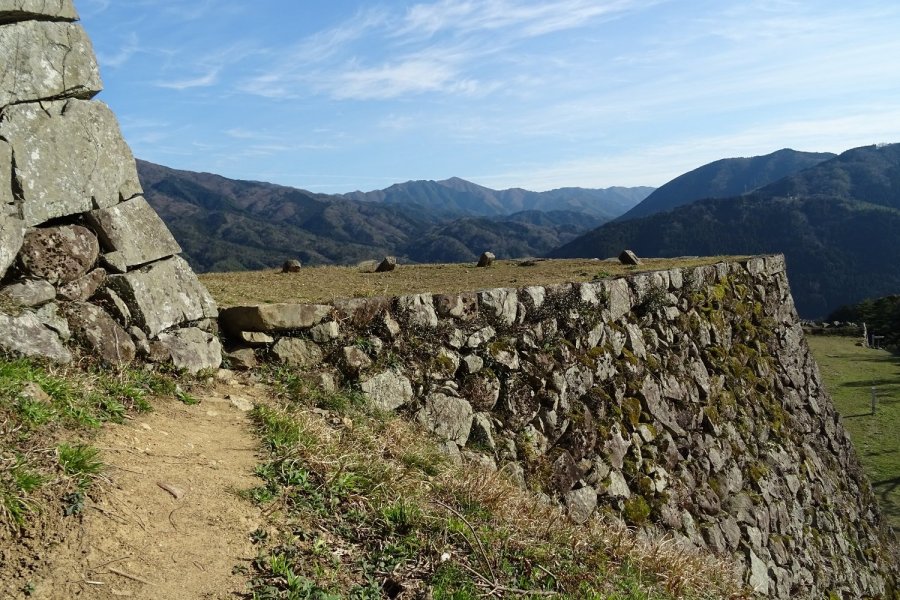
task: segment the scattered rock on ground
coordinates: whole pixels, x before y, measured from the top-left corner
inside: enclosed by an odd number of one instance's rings
[[[492,252],[484,252],[481,256],[477,264],[477,267],[490,267],[493,263],[496,257]]]
[[[628,265],[638,265],[642,264],[642,262],[633,251],[625,249],[619,256],[619,260],[621,264]]]
[[[397,258],[390,256],[387,257],[386,256],[374,271],[380,273],[385,272],[389,272],[395,270],[397,266]]]
[[[282,273],[294,273],[302,271],[302,265],[301,261],[295,259],[291,259],[284,262],[282,266]]]

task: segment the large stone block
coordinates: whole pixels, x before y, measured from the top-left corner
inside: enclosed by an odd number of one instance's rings
[[[88,212],[88,218],[103,243],[105,251],[118,251],[128,268],[143,264],[180,253],[180,247],[162,220],[143,197],[137,197],[111,207]]]
[[[72,358],[71,353],[64,347],[57,334],[43,325],[36,315],[30,312],[24,312],[16,316],[0,313],[0,350],[21,356],[45,358],[60,363],[69,363]]]
[[[378,374],[364,381],[360,385],[363,392],[369,399],[372,405],[380,410],[391,411],[412,401],[413,397],[412,385],[409,379],[397,371],[389,370]]]
[[[170,328],[186,323],[217,316],[216,305],[206,289],[197,278],[186,261],[177,256],[123,275],[116,275],[109,277],[108,284],[127,304],[134,320],[149,336],[153,337]]]
[[[471,405],[463,399],[440,393],[433,393],[426,398],[423,408],[417,415],[417,420],[441,438],[452,441],[461,446],[467,442],[470,433],[474,415]]]
[[[8,141],[12,149],[15,185],[21,192],[21,214],[27,225],[34,226],[52,219],[112,206],[142,193],[132,153],[123,139],[114,115],[104,103],[74,99],[7,106],[0,113],[0,136]]]
[[[17,218],[0,213],[0,280],[4,276],[7,270],[13,263],[21,248],[24,238],[25,227],[23,222]]]
[[[277,303],[264,305],[233,307],[223,310],[219,322],[226,331],[236,334],[243,331],[270,332],[287,331],[310,328],[320,323],[332,312],[333,308],[327,305]]]
[[[25,236],[19,256],[19,260],[25,273],[36,278],[45,279],[53,284],[66,283],[73,281],[86,274],[99,256],[99,244],[95,235],[87,228],[77,225],[32,229]]]
[[[159,335],[159,341],[152,344],[158,348],[154,354],[164,356],[177,368],[196,375],[199,371],[219,368],[222,360],[222,348],[218,338],[195,327],[179,329]]]
[[[129,335],[101,307],[85,302],[75,302],[67,305],[65,312],[74,337],[104,363],[118,367],[126,365],[133,361],[136,355],[135,345]]]
[[[79,18],[72,0],[0,0],[0,24],[35,18],[46,18],[64,20],[75,20]]]
[[[0,71],[0,106],[18,103],[66,97],[91,98],[103,88],[91,43],[83,28],[79,25],[71,23],[40,21],[26,21],[0,27],[0,51],[8,57],[6,67]]]

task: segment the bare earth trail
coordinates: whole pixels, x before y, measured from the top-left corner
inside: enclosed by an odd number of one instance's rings
[[[98,505],[87,500],[82,524],[67,540],[43,557],[47,572],[36,574],[34,598],[58,600],[73,598],[101,599],[121,598],[181,600],[235,598],[246,591],[246,578],[232,572],[236,565],[246,564],[255,556],[249,535],[264,522],[258,509],[235,493],[260,484],[253,475],[258,446],[245,411],[250,408],[246,399],[253,390],[231,382],[199,397],[200,404],[189,406],[175,400],[159,400],[153,410],[121,425],[108,425],[96,443],[102,450],[109,484],[103,484]]]

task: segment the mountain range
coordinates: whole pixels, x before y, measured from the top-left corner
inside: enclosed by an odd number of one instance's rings
[[[231,180],[216,175],[176,170],[138,160],[138,166],[146,197],[170,227],[197,271],[256,269],[276,266],[288,258],[298,258],[309,264],[348,264],[395,254],[404,262],[455,262],[476,260],[482,251],[490,250],[502,258],[532,256],[601,258],[618,255],[625,247],[647,256],[785,253],[797,309],[803,317],[818,318],[840,306],[900,291],[900,144],[859,147],[838,155],[781,150],[765,156],[719,160],[680,176],[658,188],[559,189],[544,193],[515,188],[497,191],[457,178],[440,181],[409,181],[376,191],[329,195],[261,182]]]
[[[393,254],[406,262],[454,262],[474,260],[487,249],[501,258],[540,256],[630,209],[654,188],[566,189],[540,193],[519,189],[497,191],[457,178],[444,181],[412,181],[375,192],[328,195],[262,182],[233,180],[212,174],[178,170],[138,160],[138,170],[146,196],[180,242],[191,265],[200,272],[271,268],[292,257],[309,264],[349,264]]]
[[[824,316],[839,306],[898,292],[900,283],[900,143],[855,148],[770,183],[744,195],[707,199],[708,186],[699,197],[680,196],[680,205],[666,212],[651,212],[649,216],[607,223],[549,253],[551,257],[601,257],[613,255],[627,247],[644,256],[785,253],[792,290],[799,313],[808,318]]]
[[[715,161],[677,177],[655,190],[646,199],[616,219],[621,221],[648,216],[655,213],[667,211],[701,199],[734,197],[754,190],[835,157],[833,153],[812,153],[783,149],[767,155],[745,158],[728,158]]]
[[[497,217],[527,211],[583,213],[604,221],[612,220],[632,208],[655,190],[650,187],[614,187],[602,189],[564,188],[543,192],[535,192],[517,188],[502,190],[493,190],[459,178],[455,177],[441,181],[412,181],[393,185],[380,191],[344,193],[344,198],[366,202],[376,202],[388,205],[417,206],[448,217],[481,216]]]

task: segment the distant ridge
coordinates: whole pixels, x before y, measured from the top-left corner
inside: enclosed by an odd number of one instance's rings
[[[606,221],[614,218],[633,207],[654,190],[650,187],[613,187],[602,189],[591,189],[574,187],[557,189],[544,192],[535,192],[517,188],[494,190],[457,177],[441,181],[421,180],[395,184],[382,190],[343,194],[344,198],[365,202],[373,202],[405,206],[417,206],[451,216],[504,216],[523,211],[571,211],[584,213]]]
[[[707,164],[675,178],[654,191],[644,200],[616,220],[623,221],[648,216],[656,213],[668,211],[701,199],[735,197],[755,190],[780,179],[821,163],[837,156],[832,153],[819,153],[801,152],[789,149],[782,149],[767,155],[747,158],[726,158]]]
[[[542,193],[519,190],[494,191],[457,178],[441,182],[415,182],[393,186],[386,191],[333,196],[262,182],[233,180],[213,174],[178,170],[138,160],[138,167],[146,198],[169,226],[193,267],[200,271],[227,271],[276,267],[289,258],[298,258],[305,264],[351,264],[392,254],[407,262],[454,262],[475,260],[484,250],[491,250],[500,258],[541,255],[624,212],[647,194],[651,188],[614,188],[610,191],[573,188]],[[550,209],[555,206],[583,206],[584,210]],[[518,208],[533,205],[545,206],[544,210]]]
[[[793,292],[799,313],[806,318],[820,318],[842,305],[855,303],[865,298],[889,295],[900,288],[900,144],[859,147],[742,196],[703,200],[646,217],[607,223],[548,254],[554,258],[615,256],[626,246],[641,255],[659,257],[686,255],[785,253]]]

